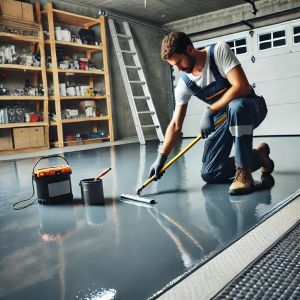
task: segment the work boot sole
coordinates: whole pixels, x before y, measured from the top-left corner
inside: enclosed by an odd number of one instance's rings
[[[271,174],[274,170],[274,161],[269,157],[270,153],[270,148],[268,144],[264,143],[262,143],[266,148],[266,153],[268,158],[271,162],[271,167],[270,171],[266,172],[261,172],[264,174]]]
[[[251,186],[247,189],[229,189],[229,194],[232,195],[243,195],[252,193],[254,190],[254,182],[252,182]]]

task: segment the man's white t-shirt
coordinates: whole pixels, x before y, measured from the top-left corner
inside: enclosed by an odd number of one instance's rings
[[[226,74],[232,69],[241,63],[238,60],[235,55],[229,47],[227,43],[221,42],[216,44],[214,51],[215,62],[220,73],[222,77],[226,78]],[[206,49],[207,55],[205,65],[200,75],[195,77],[193,74],[186,74],[195,84],[202,88],[206,87],[213,82],[216,81],[210,68],[210,45]],[[193,94],[191,90],[187,87],[182,78],[180,78],[177,85],[175,89],[175,99],[176,105],[183,105],[187,103],[190,99]]]

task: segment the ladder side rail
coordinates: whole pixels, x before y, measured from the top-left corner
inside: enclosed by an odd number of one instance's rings
[[[139,77],[141,81],[145,82],[145,84],[141,84],[145,95],[149,97],[150,98],[146,100],[149,110],[156,112],[153,114],[151,114],[152,120],[155,125],[159,125],[159,127],[155,127],[156,129],[157,135],[160,141],[163,142],[164,140],[164,136],[157,115],[156,111],[148,86],[143,70],[141,63],[137,54],[136,48],[134,44],[133,39],[129,39],[131,40],[128,40],[130,48],[130,50],[136,53],[133,57],[134,61],[136,65],[141,67],[138,71]],[[129,26],[127,22],[122,23],[124,26],[126,35],[131,36],[132,36]]]
[[[141,126],[136,107],[134,101],[131,87],[129,81],[128,75],[125,67],[125,63],[122,55],[115,27],[112,19],[109,19],[109,25],[113,41],[121,72],[122,77],[124,82],[125,88],[128,98],[129,103],[131,110],[135,126],[139,140],[141,144],[145,144],[145,141]]]

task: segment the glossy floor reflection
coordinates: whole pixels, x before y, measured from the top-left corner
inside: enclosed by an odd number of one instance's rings
[[[271,148],[271,156],[275,163],[274,181],[269,177],[261,178],[261,172],[254,172],[254,179],[263,182],[254,194],[243,196],[229,196],[228,191],[230,183],[214,185],[205,184],[200,177],[201,162],[203,143],[199,142],[180,159],[168,169],[162,180],[150,184],[142,194],[152,196],[158,203],[154,205],[147,205],[136,202],[121,202],[120,197],[121,193],[133,194],[147,179],[148,170],[156,157],[159,147],[156,141],[147,142],[146,146],[131,144],[64,154],[72,168],[71,180],[75,201],[66,205],[44,206],[37,203],[21,211],[15,211],[10,207],[14,202],[31,196],[31,174],[36,158],[0,162],[0,230],[1,236],[0,299],[131,299],[146,299],[151,297],[215,255],[262,221],[281,202],[299,189],[300,175],[300,137],[287,138],[255,138],[255,145],[263,141],[268,142]],[[112,171],[103,177],[105,206],[82,206],[79,183],[82,179],[94,177],[108,167],[112,167]],[[41,161],[39,167],[43,167],[63,164],[63,161],[57,158]],[[171,153],[171,157],[189,144],[191,140],[182,140],[181,144]]]

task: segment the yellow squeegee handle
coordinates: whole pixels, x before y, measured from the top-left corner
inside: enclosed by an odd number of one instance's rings
[[[200,135],[194,140],[184,149],[164,166],[160,171],[159,174],[166,170],[169,166],[170,166],[180,157],[185,153],[195,144],[201,139],[201,135]],[[225,121],[227,119],[227,115],[225,115],[217,121],[214,125],[215,125],[215,128]],[[151,178],[146,181],[143,185],[141,189],[145,188],[148,184],[154,180],[155,176],[152,176]]]

